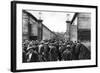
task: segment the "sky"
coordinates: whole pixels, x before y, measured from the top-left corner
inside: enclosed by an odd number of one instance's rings
[[[38,11],[29,11],[28,9],[28,12],[35,16],[38,20],[40,17],[43,21],[43,24],[48,27],[51,31],[58,32],[66,32],[66,29],[67,25],[66,27],[67,14],[70,14],[69,19],[70,20],[71,20],[74,14],[75,13],[71,13],[65,12],[67,13],[63,12],[53,12],[49,11],[51,12],[40,11],[42,12]]]

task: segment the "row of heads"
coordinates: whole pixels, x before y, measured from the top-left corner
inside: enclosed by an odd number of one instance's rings
[[[61,45],[65,46],[66,45],[70,45],[74,43],[80,43],[80,41],[76,42],[77,41],[72,42],[74,41],[59,41],[53,40],[55,41],[43,40],[39,41],[37,40],[33,41],[35,40],[28,41],[30,40],[25,40],[24,42],[23,40],[23,45],[29,44],[30,45],[40,45],[40,44],[44,45],[48,45],[53,46],[57,45],[61,46]]]

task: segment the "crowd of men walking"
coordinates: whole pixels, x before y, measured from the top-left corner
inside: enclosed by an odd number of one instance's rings
[[[82,43],[78,41],[79,42],[66,41],[68,42],[63,41],[59,40],[61,41],[53,40],[45,40],[40,42],[36,40],[36,41],[31,40],[33,41],[24,40],[26,41],[23,41],[22,46],[23,50],[22,51],[22,55],[23,63],[32,62],[40,62],[55,61],[60,61],[75,60],[79,60],[90,59],[91,57],[90,49],[89,51],[88,48],[82,44]]]

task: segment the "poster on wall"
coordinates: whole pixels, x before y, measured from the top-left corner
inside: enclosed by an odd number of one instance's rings
[[[77,68],[92,67],[97,67],[97,6],[81,5],[66,4],[50,3],[36,2],[16,1],[12,1],[11,4],[11,71],[13,72],[32,71],[46,70],[63,69]]]

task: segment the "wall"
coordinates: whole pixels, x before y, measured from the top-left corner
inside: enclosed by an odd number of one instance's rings
[[[91,14],[89,13],[79,13],[78,16],[78,23],[77,21],[78,25],[78,40],[85,41],[91,41]]]
[[[43,40],[50,39],[50,31],[44,27],[43,28],[43,39],[42,37]]]
[[[31,27],[32,33],[31,31],[31,36],[38,36],[38,27],[37,29],[38,25],[38,21],[37,23],[34,19],[30,18],[30,22],[32,29]],[[34,33],[34,31],[35,31],[35,32]]]
[[[90,51],[91,47],[90,49],[91,43],[91,29],[92,31],[91,26],[91,14],[89,13],[79,13],[78,16],[78,23],[77,21],[78,25],[78,40],[80,40]]]
[[[70,40],[74,42],[75,41],[77,41],[77,33],[78,35],[77,30],[77,16],[71,25],[70,28]]]
[[[43,27],[43,35],[42,39],[44,40],[48,40],[53,38],[53,37],[56,35],[49,30],[49,29],[44,26]]]
[[[1,10],[0,10],[0,23],[1,23],[0,32],[2,34],[0,35],[0,50],[1,52],[0,52],[0,57],[1,59],[0,59],[0,73],[12,73],[10,72],[10,59],[11,59],[10,53],[11,53],[11,49],[10,46],[11,44],[10,44],[11,39],[10,38],[12,37],[10,35],[11,35],[10,30],[11,29],[10,21],[12,20],[10,18],[11,17],[11,13],[10,13],[10,2],[11,0],[2,0],[0,1],[0,8]],[[98,68],[96,67],[96,68],[81,68],[81,69],[64,69],[64,70],[50,70],[50,71],[38,71],[38,72],[20,72],[20,73],[100,73],[100,57],[98,57],[99,67]],[[100,19],[100,0],[31,0],[31,1],[37,1],[38,2],[40,1],[40,2],[52,2],[53,3],[54,2],[54,3],[66,3],[66,4],[84,4],[84,5],[98,5],[99,6],[99,10],[98,10],[99,15],[98,15],[98,19]],[[99,45],[100,44],[100,38],[98,38],[98,43],[99,43],[98,45],[98,52],[100,51],[99,47],[100,48],[100,45]],[[98,32],[100,32],[100,25],[98,25],[98,27],[99,29],[98,29]],[[98,37],[100,37],[100,33],[98,33]],[[98,24],[100,24],[100,21],[98,21]],[[100,53],[98,53],[98,56],[100,56]],[[24,1],[25,1],[25,0]]]
[[[23,31],[22,36],[23,40],[27,39],[25,40],[31,40],[29,39],[33,40],[36,40],[38,35],[38,27],[37,29],[38,25],[38,22],[34,20],[36,19],[33,19],[31,15],[30,17],[28,13],[23,11],[23,16],[22,21],[23,19],[22,25],[23,23],[22,31]]]
[[[78,29],[90,29],[91,27],[91,14],[89,13],[79,13],[78,16]]]
[[[23,23],[22,28],[22,32],[23,34],[22,33],[23,39],[23,40],[26,39],[28,40],[28,35],[27,37],[28,33],[28,19],[29,19],[27,14],[23,12],[22,16],[23,14],[22,20],[23,18],[22,25]]]
[[[77,25],[71,25],[70,28],[70,40],[74,42],[77,41]]]

